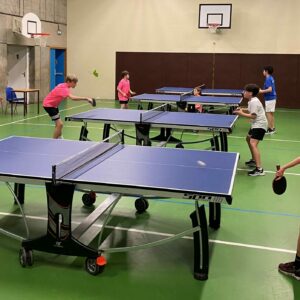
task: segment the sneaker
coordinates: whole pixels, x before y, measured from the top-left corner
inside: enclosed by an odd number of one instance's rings
[[[262,169],[255,168],[255,169],[249,172],[248,173],[249,176],[264,176],[265,174],[263,169],[261,168]]]
[[[276,131],[274,127],[273,129],[271,129],[269,134],[271,134],[271,135],[275,133],[276,133]]]
[[[294,261],[293,262],[283,263],[279,264],[278,269],[278,271],[288,276],[294,277],[296,280],[300,280],[300,269],[296,270],[295,268]]]
[[[255,167],[256,165],[255,161],[253,159],[249,159],[251,160],[245,162],[245,165],[249,167]]]
[[[270,128],[269,127],[265,134],[267,135],[271,135],[275,133],[276,132],[275,128],[272,129]]]

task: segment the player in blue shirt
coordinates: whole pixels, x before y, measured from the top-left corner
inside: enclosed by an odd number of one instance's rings
[[[260,90],[260,93],[264,94],[266,115],[268,122],[268,129],[266,134],[274,134],[275,132],[275,124],[274,115],[276,104],[276,98],[277,96],[275,86],[275,81],[272,75],[274,70],[272,66],[267,66],[263,68],[263,75],[265,76],[265,80],[263,89]]]

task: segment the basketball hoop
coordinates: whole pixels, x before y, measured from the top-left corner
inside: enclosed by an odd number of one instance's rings
[[[34,38],[35,40],[35,44],[40,46],[41,47],[46,47],[47,45],[47,40],[50,35],[49,33],[31,33],[31,38]]]
[[[219,32],[221,24],[217,23],[211,23],[207,24],[207,25],[210,33],[214,33],[214,34]]]

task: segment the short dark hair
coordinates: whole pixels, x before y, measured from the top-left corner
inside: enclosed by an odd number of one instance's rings
[[[269,72],[267,73],[271,75],[274,71],[273,67],[271,66],[265,66],[263,69],[263,70]]]
[[[127,74],[128,76],[129,72],[125,70],[123,71],[122,71],[121,75],[123,79]]]
[[[260,89],[258,85],[256,84],[247,84],[244,88],[244,90],[248,92],[252,92],[253,97],[254,96],[257,96],[258,92],[259,94],[259,89]]]

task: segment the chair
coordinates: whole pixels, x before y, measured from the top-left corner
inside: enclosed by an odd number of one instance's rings
[[[11,115],[13,115],[13,113],[17,112],[17,105],[20,104],[24,105],[25,98],[18,98],[12,87],[6,87],[6,100],[5,115],[7,112],[7,107],[9,103],[11,107]],[[13,111],[13,106],[15,103],[15,108]]]

